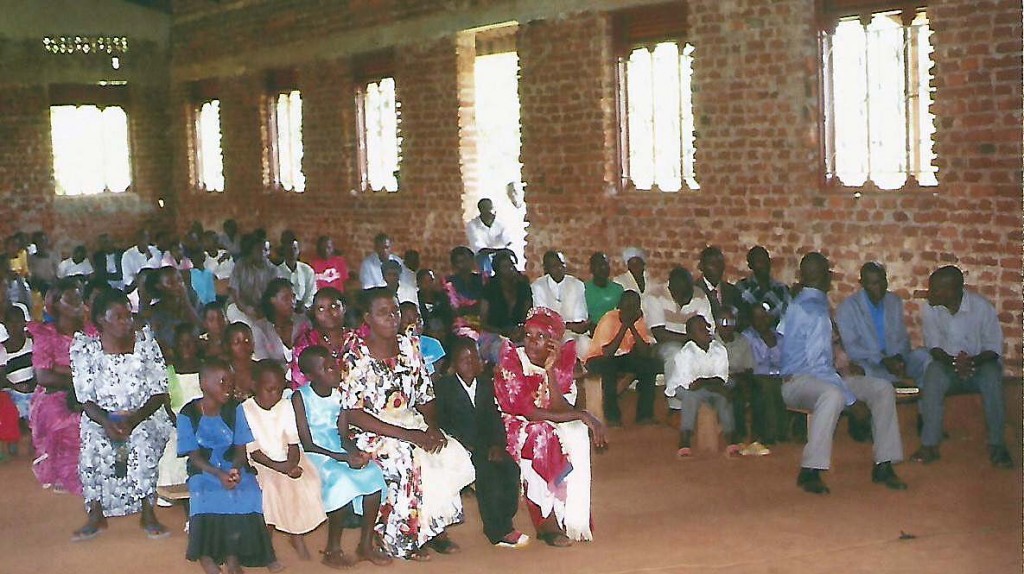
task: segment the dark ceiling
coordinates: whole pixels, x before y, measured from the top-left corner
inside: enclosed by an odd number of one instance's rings
[[[168,13],[171,13],[172,9],[172,0],[124,0],[127,2],[148,8]]]

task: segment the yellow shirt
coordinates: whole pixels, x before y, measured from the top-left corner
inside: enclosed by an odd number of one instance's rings
[[[620,309],[613,309],[604,315],[595,329],[586,361],[603,355],[603,347],[612,342],[622,325],[620,318]],[[632,331],[627,330],[619,347],[615,352],[615,356],[625,355],[631,352],[635,344],[635,339]],[[638,333],[648,344],[654,344],[655,341],[642,316],[635,324]]]

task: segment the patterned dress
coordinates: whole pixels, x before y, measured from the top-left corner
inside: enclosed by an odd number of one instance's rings
[[[545,370],[532,364],[523,350],[506,341],[502,349],[494,378],[495,397],[500,408],[507,435],[507,450],[520,467],[526,501],[536,524],[553,512],[558,523],[573,540],[591,540],[590,497],[591,475],[589,430],[582,421],[559,423],[527,420],[527,416],[537,408],[546,409],[551,407],[551,392],[561,392],[571,405],[575,402],[577,391],[573,377],[576,354],[574,342],[570,341],[563,346],[556,365],[557,381],[549,381]]]
[[[161,408],[134,428],[127,442],[127,472],[122,476],[117,475],[117,446],[109,438],[101,425],[84,415],[81,421],[81,452],[79,471],[86,503],[100,501],[105,516],[122,516],[139,512],[144,499],[155,495],[159,462],[174,427],[165,410]],[[76,395],[82,403],[92,402],[112,414],[140,409],[152,396],[168,392],[167,372],[159,345],[149,329],[145,328],[137,333],[133,352],[128,354],[108,354],[104,352],[100,339],[77,333],[70,348],[72,372]]]
[[[81,440],[80,435],[80,413],[68,409],[68,393],[64,391],[50,391],[39,384],[32,400],[29,417],[33,442],[37,457],[33,462],[33,472],[46,489],[52,486],[76,494],[82,494],[82,485],[79,478],[78,465]],[[29,324],[28,329],[33,339],[32,366],[38,377],[39,371],[70,366],[70,348],[72,337],[59,332],[53,323],[33,323]]]
[[[427,542],[444,531],[445,527],[462,521],[463,513],[460,491],[474,480],[475,475],[468,452],[454,439],[449,437],[447,446],[438,453],[429,453],[411,443],[361,430],[354,435],[356,445],[371,456],[382,469],[388,489],[382,502],[377,527],[387,552],[395,557],[408,558]],[[341,386],[341,406],[346,409],[361,410],[385,422],[409,429],[425,430],[428,426],[415,407],[434,401],[433,388],[425,369],[417,338],[398,335],[399,353],[393,360],[381,361],[373,358],[361,337],[354,334],[348,340],[341,358],[345,374]]]
[[[341,367],[341,349],[332,347],[322,333],[308,321],[301,324],[296,332],[291,350],[290,371],[290,380],[293,390],[309,384],[309,379],[301,370],[299,366],[299,358],[305,349],[312,346],[322,346],[328,349]]]
[[[469,281],[463,281],[458,275],[452,275],[446,278],[444,286],[452,310],[455,314],[461,309],[474,306],[479,303],[483,296],[484,285],[481,275],[474,273]],[[456,336],[466,336],[476,340],[479,335],[480,325],[480,316],[476,315],[469,315],[455,316],[453,323],[453,331]]]

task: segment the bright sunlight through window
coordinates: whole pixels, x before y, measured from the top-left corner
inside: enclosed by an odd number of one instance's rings
[[[203,190],[220,192],[224,191],[224,181],[223,160],[221,143],[220,104],[219,100],[212,100],[202,104],[196,115],[196,167],[198,184]]]
[[[113,106],[102,108],[91,105],[81,106],[51,106],[51,131],[56,191],[57,195],[93,195],[106,192],[119,193],[126,191],[131,186],[131,174],[127,115],[121,107]]]
[[[394,192],[398,191],[398,175],[400,156],[400,139],[398,133],[398,107],[396,99],[394,78],[387,77],[368,84],[363,95],[364,129],[366,166],[365,171],[367,184],[372,191],[383,191]]]
[[[628,143],[628,175],[637,189],[658,189],[662,191],[679,191],[685,186],[690,189],[699,189],[695,174],[695,132],[692,97],[693,45],[685,44],[681,49],[677,42],[663,42],[651,49],[642,46],[632,51],[626,63],[626,87]]]
[[[826,37],[825,64],[832,63],[825,76],[830,79],[831,106],[826,101],[826,124],[829,138],[826,159],[828,172],[846,186],[859,187],[871,182],[880,189],[899,189],[912,178],[920,185],[937,186],[933,147],[934,115],[928,110],[931,103],[931,33],[926,15],[921,10],[909,25],[904,25],[900,12],[876,13],[866,25],[856,18],[840,20],[834,33]]]
[[[305,178],[302,168],[303,149],[302,136],[302,104],[300,92],[296,90],[288,93],[282,93],[277,96],[274,109],[276,130],[275,137],[276,183],[285,191],[301,192],[305,191]]]

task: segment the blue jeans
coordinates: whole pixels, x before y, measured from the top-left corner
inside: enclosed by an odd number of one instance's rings
[[[934,360],[926,369],[921,387],[920,408],[923,420],[923,427],[921,437],[923,446],[934,447],[941,443],[944,412],[944,398],[951,392],[976,392],[981,394],[988,435],[987,444],[991,446],[1004,445],[1005,408],[1002,365],[997,361],[990,361],[976,368],[968,378],[959,378],[952,366]]]

